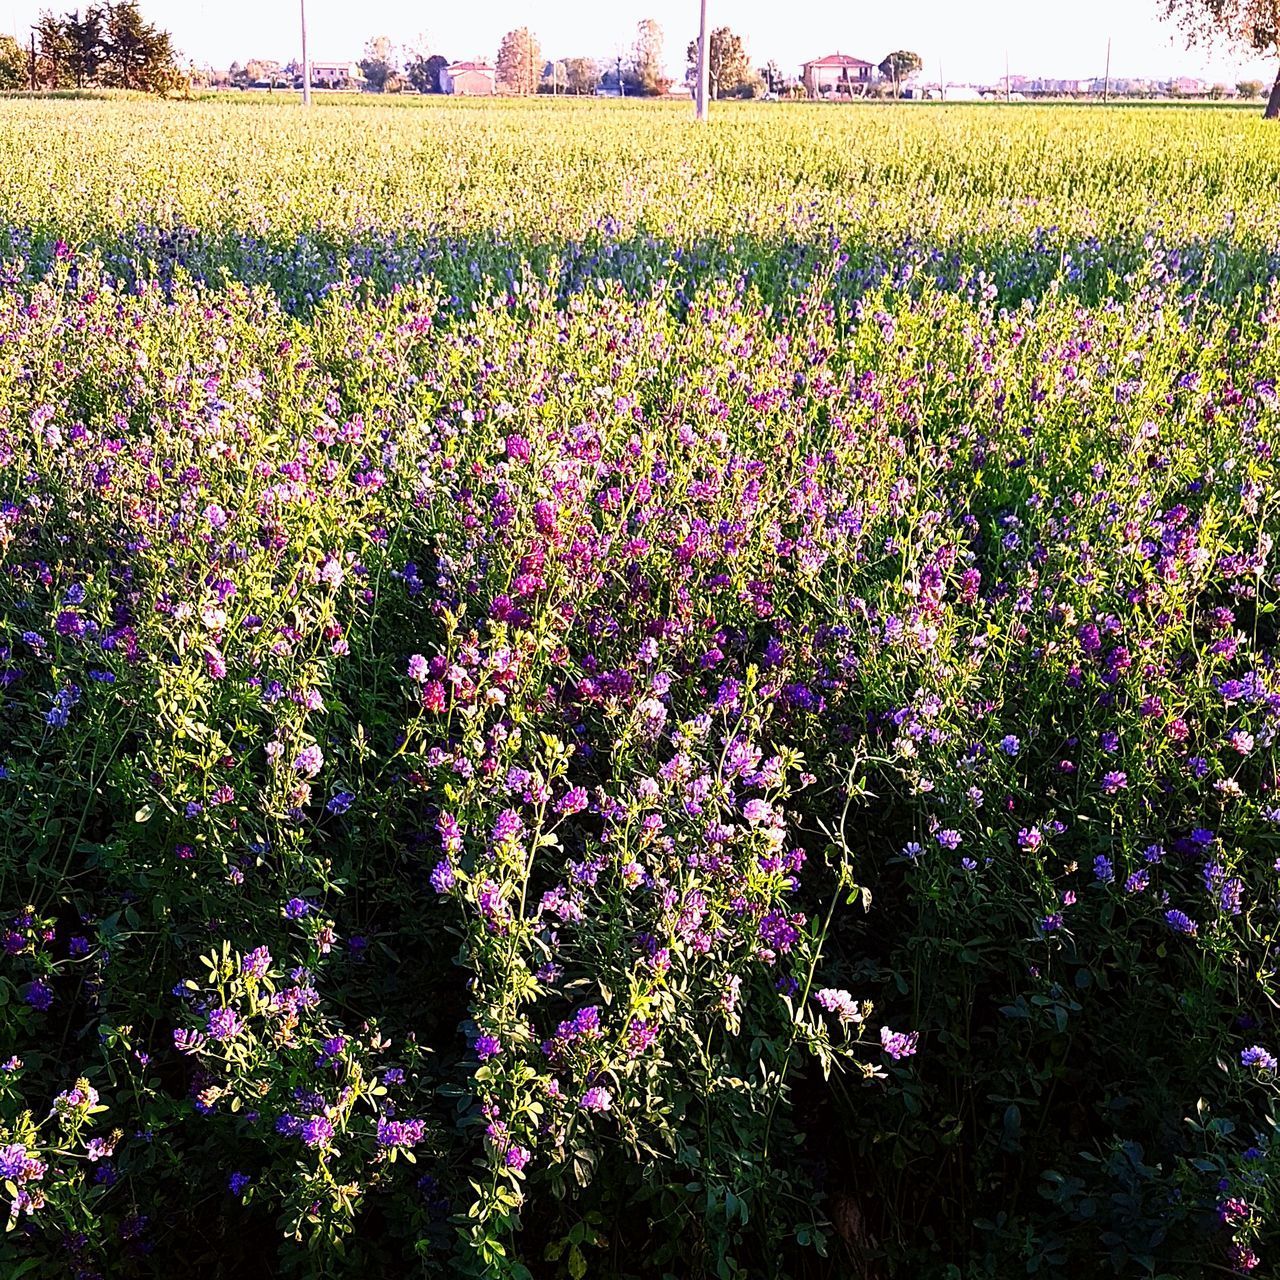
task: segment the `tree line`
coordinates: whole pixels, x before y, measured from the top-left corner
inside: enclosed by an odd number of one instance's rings
[[[61,15],[45,10],[32,28],[32,46],[24,50],[13,37],[0,37],[0,89],[34,88],[45,89],[105,87],[164,92],[182,82],[170,34],[144,19],[136,0],[111,1]]]

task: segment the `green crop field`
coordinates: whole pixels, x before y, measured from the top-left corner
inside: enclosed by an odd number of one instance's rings
[[[1280,129],[1235,108],[718,104],[702,128],[686,106],[632,102],[383,100],[262,96],[196,100],[0,99],[0,1186],[10,1207],[0,1277],[331,1276],[988,1278],[1265,1273],[1279,1242],[1279,739]]]

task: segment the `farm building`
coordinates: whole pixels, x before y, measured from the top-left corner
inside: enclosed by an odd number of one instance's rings
[[[469,61],[449,65],[441,74],[441,87],[445,93],[461,96],[492,96],[496,90],[496,73],[495,68],[485,63]]]
[[[310,69],[312,84],[317,87],[335,89],[358,89],[364,85],[365,78],[358,63],[351,61],[331,61],[311,60]]]
[[[874,78],[874,65],[863,60],[847,55],[836,53],[803,64],[803,83],[810,99],[861,95]]]

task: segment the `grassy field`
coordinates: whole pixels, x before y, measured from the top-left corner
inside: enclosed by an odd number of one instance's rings
[[[323,101],[315,111],[264,98],[191,102],[0,100],[0,1183],[12,1207],[0,1275],[237,1276],[971,1277],[1249,1273],[1275,1256],[1280,902],[1277,427],[1280,422],[1280,131],[1234,109],[726,105],[700,130],[683,107],[637,103]]]

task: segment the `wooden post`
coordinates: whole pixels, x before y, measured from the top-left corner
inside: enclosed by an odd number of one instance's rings
[[[1110,81],[1111,51],[1111,39],[1109,36],[1107,44],[1107,48],[1104,81],[1103,104],[1109,103]]]
[[[707,0],[701,0],[696,92],[696,119],[700,122],[706,122],[708,118],[709,57],[709,39],[707,27]]]
[[[307,30],[305,0],[300,0],[301,41],[302,45],[302,100],[304,107],[310,107],[312,102]]]

